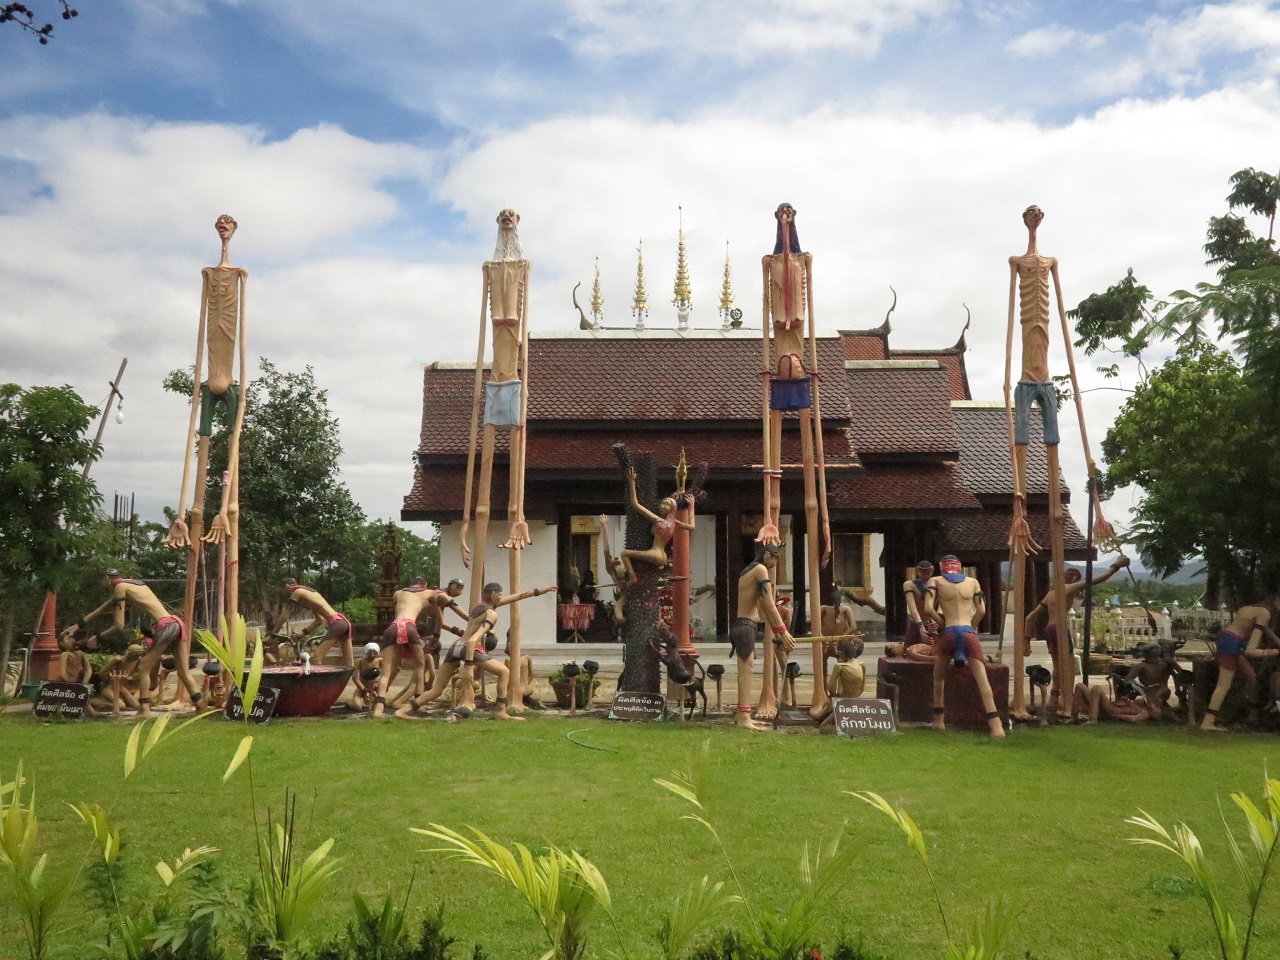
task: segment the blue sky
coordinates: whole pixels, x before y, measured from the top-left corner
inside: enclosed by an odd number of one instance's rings
[[[704,2],[336,3],[331,0],[87,0],[44,48],[9,25],[0,29],[0,378],[26,383],[71,382],[96,402],[122,354],[130,356],[125,425],[112,428],[96,476],[105,489],[135,490],[148,515],[175,501],[185,420],[181,401],[159,391],[160,376],[192,361],[201,267],[217,260],[213,218],[228,211],[241,221],[232,259],[250,268],[251,349],[287,368],[312,363],[344,425],[343,473],[371,517],[397,514],[418,429],[421,363],[473,355],[480,262],[491,252],[496,209],[517,206],[525,249],[535,263],[534,326],[571,327],[570,288],[600,259],[609,322],[625,323],[638,241],[644,239],[654,325],[675,325],[664,295],[673,278],[677,206],[683,204],[695,293],[695,323],[712,324],[727,239],[743,307],[759,300],[751,262],[772,243],[772,208],[790,199],[822,285],[822,326],[874,326],[896,286],[895,342],[933,347],[954,342],[966,304],[975,311],[970,364],[977,395],[999,397],[1008,256],[1026,245],[1018,214],[1031,201],[1047,209],[1042,248],[1060,257],[1068,305],[1120,277],[1130,265],[1156,291],[1188,286],[1207,275],[1198,250],[1207,217],[1222,213],[1227,177],[1242,166],[1277,167],[1280,6],[1274,3],[978,2],[936,0],[708,0]],[[1123,395],[1099,391],[1089,397],[1095,445]],[[55,20],[55,4],[33,0],[38,13]],[[1082,457],[1064,451],[1077,476]]]

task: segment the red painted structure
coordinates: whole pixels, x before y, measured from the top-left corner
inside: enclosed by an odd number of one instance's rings
[[[263,667],[261,686],[279,689],[280,693],[274,716],[307,717],[321,716],[327,713],[343,692],[352,673],[352,668],[335,665],[324,665],[312,666],[309,674],[304,674],[303,667],[294,665],[271,665]]]
[[[878,661],[878,675],[883,676],[888,672],[897,676],[899,720],[903,722],[932,722],[933,664],[909,659],[881,657]],[[959,668],[949,665],[945,693],[945,723],[950,726],[986,729],[985,709],[974,678],[968,667]],[[987,675],[1001,720],[1008,722],[1009,668],[1006,664],[986,663]]]

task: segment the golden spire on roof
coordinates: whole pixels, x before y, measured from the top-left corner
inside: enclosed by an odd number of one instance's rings
[[[687,313],[691,306],[692,296],[687,264],[686,247],[683,232],[682,206],[678,208],[680,216],[677,270],[674,287],[674,295],[673,304]]]
[[[643,253],[641,240],[637,248],[638,260],[632,310],[633,315],[636,319],[637,329],[643,329],[645,318],[650,310],[644,285]]]
[[[603,301],[601,287],[598,255],[595,259],[595,273],[592,293],[591,306],[591,312],[595,326],[600,326],[603,316]]]
[[[733,306],[734,298],[731,281],[731,263],[729,253],[729,241],[726,240],[726,257],[724,266],[722,287],[719,307],[722,315],[727,316]]]

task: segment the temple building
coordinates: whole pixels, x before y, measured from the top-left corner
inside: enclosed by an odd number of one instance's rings
[[[692,589],[705,588],[693,611],[703,638],[727,635],[738,573],[751,558],[762,515],[761,334],[731,322],[727,265],[719,328],[688,327],[688,294],[676,286],[681,328],[647,328],[643,276],[639,273],[631,328],[604,328],[597,280],[591,313],[574,331],[530,333],[525,510],[534,544],[524,550],[524,587],[545,586],[553,572],[565,600],[588,574],[596,584],[609,584],[601,548],[604,531],[615,556],[621,548],[627,484],[611,446],[618,442],[655,457],[661,494],[675,488],[673,469],[684,450],[691,464],[707,461],[709,470],[692,537]],[[1004,403],[973,399],[966,371],[964,332],[953,346],[937,349],[891,348],[889,318],[878,327],[819,333],[818,344],[822,416],[835,582],[881,601],[888,609],[884,632],[900,635],[906,623],[900,587],[916,561],[956,553],[989,594],[986,631],[1002,617],[1001,563],[1007,560],[1013,494]],[[422,429],[412,489],[404,502],[401,519],[434,521],[441,528],[441,579],[470,578],[461,561],[459,542],[475,364],[436,362],[424,370]],[[778,573],[780,594],[792,596],[798,625],[805,617],[804,511],[798,420],[784,422],[782,508],[787,551]],[[1028,513],[1035,539],[1049,544],[1047,465],[1038,417],[1034,417],[1028,460]],[[507,495],[505,469],[494,469],[487,580],[504,581]],[[548,595],[523,604],[525,641],[540,645],[571,636],[558,617],[555,597]],[[1066,538],[1068,560],[1084,560],[1087,540],[1068,515]],[[1028,596],[1036,595],[1047,583],[1047,549],[1028,576]],[[601,615],[584,634],[592,641],[610,639],[609,617]],[[495,465],[507,462],[506,438],[500,430]],[[864,609],[858,619],[874,631],[879,618]]]

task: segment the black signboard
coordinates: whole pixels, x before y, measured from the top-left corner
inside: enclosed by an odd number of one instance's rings
[[[84,716],[90,695],[90,688],[85,684],[66,682],[43,682],[33,705],[33,713],[37,716],[43,718],[58,716],[75,719],[79,719]]]
[[[619,691],[613,698],[608,715],[609,719],[635,721],[644,721],[660,719],[666,711],[666,697],[662,694],[628,691]]]
[[[843,736],[857,736],[896,731],[896,726],[891,701],[882,699],[842,698],[832,698],[834,719],[837,734]]]
[[[254,705],[250,715],[250,722],[257,724],[265,723],[274,713],[280,694],[280,689],[272,687],[260,687],[254,698]],[[228,697],[224,712],[226,718],[237,721],[242,721],[244,714],[242,698],[239,689],[233,686]]]

